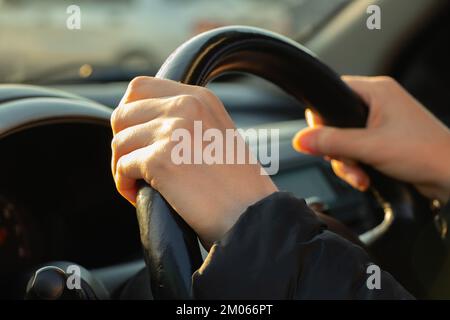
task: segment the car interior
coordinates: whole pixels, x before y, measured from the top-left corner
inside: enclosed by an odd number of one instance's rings
[[[86,278],[95,298],[118,299],[153,299],[140,238],[136,209],[116,192],[110,169],[112,135],[109,119],[124,93],[131,78],[69,81],[48,80],[44,79],[23,83],[0,83],[0,289],[0,299],[21,299],[25,297],[27,284],[33,272],[44,266],[65,266],[69,261],[82,266],[90,276]],[[307,126],[304,114],[305,105],[269,81],[248,74],[232,73],[217,78],[207,85],[221,100],[239,128],[276,128],[280,130],[280,171],[272,177],[278,187],[306,200],[310,206],[341,222],[357,235],[373,258],[417,298],[444,298],[450,296],[450,273],[443,272],[448,268],[447,245],[436,232],[432,217],[425,214],[414,216],[407,210],[408,204],[428,212],[426,200],[411,189],[399,205],[391,205],[375,191],[361,193],[335,176],[328,162],[321,158],[298,153],[293,150],[291,141],[296,132]],[[450,81],[447,76],[450,71],[450,4],[444,0],[356,0],[347,2],[312,31],[294,39],[316,54],[319,59],[339,74],[374,75],[391,75],[449,127],[450,111],[448,107]],[[382,30],[371,30],[363,27],[367,18],[366,8],[371,4],[380,5],[382,12]]]

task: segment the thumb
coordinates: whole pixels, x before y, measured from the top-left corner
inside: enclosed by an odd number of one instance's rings
[[[321,156],[328,156],[334,158],[346,158],[364,162],[369,154],[368,149],[369,145],[368,140],[369,136],[366,129],[342,129],[333,127],[319,126],[320,127],[307,128],[298,132],[293,139],[292,143],[294,150],[301,152]]]

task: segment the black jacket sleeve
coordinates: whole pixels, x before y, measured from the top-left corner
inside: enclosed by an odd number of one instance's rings
[[[277,192],[249,207],[223,239],[215,243],[203,265],[193,276],[193,294],[196,299],[408,299],[413,298],[388,272],[380,271],[380,289],[369,289],[367,285],[368,276],[367,267],[372,264],[369,257],[363,249],[327,230],[324,225],[307,205],[304,200],[299,200],[289,193]]]

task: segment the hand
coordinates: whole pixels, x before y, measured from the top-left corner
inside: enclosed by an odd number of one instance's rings
[[[248,206],[278,190],[269,177],[261,174],[259,164],[175,164],[171,156],[173,148],[178,142],[172,140],[172,133],[177,129],[186,129],[193,134],[194,121],[201,120],[203,128],[215,128],[224,133],[226,129],[235,129],[234,124],[219,99],[206,88],[186,85],[171,81],[148,77],[138,77],[131,81],[120,104],[112,114],[111,123],[114,135],[112,143],[112,171],[117,188],[121,195],[134,204],[136,200],[136,181],[142,179],[161,193],[168,202],[196,232],[207,246],[219,239],[231,228]]]
[[[393,79],[386,77],[353,77],[347,76],[342,79],[357,93],[361,96],[370,109],[367,127],[363,129],[341,129],[323,126],[320,117],[308,111],[306,115],[310,128],[300,131],[293,140],[293,145],[296,150],[315,155],[325,156],[331,160],[332,168],[337,175],[356,188],[363,190],[367,189],[370,183],[368,176],[357,166],[356,161],[367,164],[390,176],[412,184],[427,197],[447,201],[450,195],[450,130],[437,119],[417,101],[410,95]]]

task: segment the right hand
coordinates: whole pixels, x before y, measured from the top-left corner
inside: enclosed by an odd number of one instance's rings
[[[218,240],[232,227],[248,207],[278,190],[269,176],[262,174],[260,164],[248,162],[250,153],[241,136],[236,134],[222,144],[223,150],[215,149],[216,153],[221,152],[222,160],[205,163],[202,159],[196,159],[195,153],[203,154],[205,148],[209,143],[202,144],[207,129],[213,129],[224,135],[235,132],[235,125],[218,97],[206,88],[182,84],[177,82],[149,77],[138,77],[131,81],[126,92],[119,105],[112,114],[111,123],[114,135],[112,143],[112,170],[117,189],[126,199],[135,205],[137,190],[137,180],[144,180],[161,194],[176,211],[196,232],[206,247]],[[192,162],[188,163],[179,163],[173,159],[174,149],[179,143],[173,134],[178,131],[187,134],[185,142],[197,150],[183,151]],[[237,162],[238,142],[244,147],[244,163]],[[195,121],[201,121],[204,131],[197,133],[195,127]],[[227,163],[225,157],[227,151],[237,156]],[[200,143],[196,143],[195,139],[200,139]],[[212,136],[211,140],[219,139]]]
[[[450,199],[450,130],[417,101],[394,80],[388,77],[360,77],[346,76],[342,79],[364,100],[370,110],[366,128],[359,129],[345,129],[323,126],[320,117],[307,110],[307,119],[310,127],[299,132],[293,139],[293,146],[298,151],[316,155],[324,156],[331,160],[332,167],[337,175],[359,190],[366,190],[370,184],[370,180],[364,171],[358,166],[357,162],[365,163],[392,177],[412,184],[423,194],[431,199],[438,199],[445,202]]]

